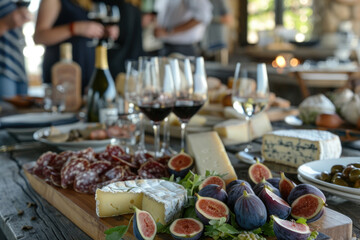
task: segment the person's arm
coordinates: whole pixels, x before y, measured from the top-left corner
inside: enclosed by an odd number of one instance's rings
[[[61,4],[59,0],[42,0],[38,13],[34,37],[34,42],[37,44],[51,45],[56,44],[65,40],[73,36],[81,36],[91,38],[99,38],[103,36],[104,32],[104,27],[99,23],[92,21],[79,21],[54,27],[53,26],[59,14],[61,8]]]
[[[18,8],[13,11],[0,19],[0,37],[8,31],[12,29],[20,27],[25,23],[31,20],[31,15],[29,11],[25,8],[24,7],[22,8]]]

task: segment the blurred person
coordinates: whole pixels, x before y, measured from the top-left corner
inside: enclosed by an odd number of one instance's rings
[[[89,82],[94,69],[95,53],[95,46],[91,46],[91,42],[94,38],[99,39],[103,37],[106,31],[111,39],[116,39],[119,34],[119,28],[116,26],[110,26],[106,29],[102,24],[88,19],[88,13],[92,5],[92,0],[42,0],[39,8],[34,37],[35,44],[44,44],[46,48],[43,61],[43,81],[46,83],[51,83],[51,69],[54,64],[60,60],[60,52],[59,48],[62,42],[70,42],[73,47],[73,60],[81,66],[82,72],[82,87],[83,95]]]
[[[202,50],[204,51],[206,56],[212,56],[221,51],[225,50],[225,53],[227,53],[227,26],[233,24],[233,17],[230,11],[226,0],[209,0],[213,6],[212,11],[213,17],[211,22],[208,26],[205,33],[204,37],[201,43]]]
[[[31,15],[26,7],[17,8],[15,4],[10,0],[0,0],[0,98],[5,97],[11,97],[18,94],[23,95],[27,94],[27,77],[24,64],[24,57],[22,52],[24,45],[22,30],[21,26],[25,23],[31,20]]]
[[[155,10],[157,13],[157,26],[155,29],[155,36],[160,39],[161,39],[164,45],[162,50],[160,51],[160,55],[166,56],[173,53],[178,53],[189,56],[193,56],[197,55],[197,45],[203,38],[207,24],[209,24],[212,18],[212,6],[209,0],[156,0],[155,5]]]

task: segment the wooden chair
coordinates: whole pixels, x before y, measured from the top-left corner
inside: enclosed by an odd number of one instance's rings
[[[357,71],[350,70],[346,71],[316,70],[312,71],[308,70],[303,70],[299,71],[295,71],[293,72],[298,83],[303,97],[304,99],[310,95],[309,88],[343,88],[350,87],[350,82],[351,76]]]

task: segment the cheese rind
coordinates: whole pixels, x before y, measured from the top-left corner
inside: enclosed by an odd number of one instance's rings
[[[238,178],[233,167],[229,159],[223,144],[219,136],[214,130],[210,132],[196,133],[192,134],[188,134],[187,139],[188,152],[195,160],[196,169],[198,174],[205,176],[206,171],[214,171],[219,174],[226,174],[223,178],[227,183]]]
[[[140,209],[147,211],[154,217],[155,221],[165,224],[173,219],[180,212],[184,205],[187,197],[187,193],[184,187],[176,183],[157,179],[150,179],[146,180],[141,180],[121,181],[109,184],[100,189],[97,189],[95,197],[96,203],[96,212],[99,217],[105,217],[116,216],[124,214],[132,213],[135,211],[131,208],[135,206]]]
[[[311,161],[328,159],[340,157],[342,148],[341,146],[341,142],[338,136],[327,131],[313,130],[279,130],[264,135],[262,145],[262,155],[265,159],[265,160],[279,163],[290,166],[297,167],[303,164]]]

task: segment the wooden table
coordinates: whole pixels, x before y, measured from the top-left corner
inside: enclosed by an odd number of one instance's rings
[[[31,150],[9,153],[0,153],[0,229],[5,236],[0,235],[0,239],[6,238],[10,240],[15,239],[81,239],[85,240],[90,238],[81,230],[33,190],[26,179],[23,171],[21,167],[25,163],[35,161],[43,152],[51,150],[57,150],[46,146],[42,146]],[[360,203],[356,203],[347,201],[340,201],[329,196],[327,203],[328,207],[349,216],[353,222],[353,231],[356,236],[360,238]],[[239,178],[246,178],[247,174],[248,165],[239,163],[232,153],[228,153],[238,174]],[[16,143],[16,140],[5,131],[1,129],[0,134],[0,145]],[[360,156],[360,151],[344,148],[344,155]],[[259,142],[255,142],[254,145],[260,146]],[[31,225],[31,229],[26,228]],[[178,139],[175,143],[178,144]]]

